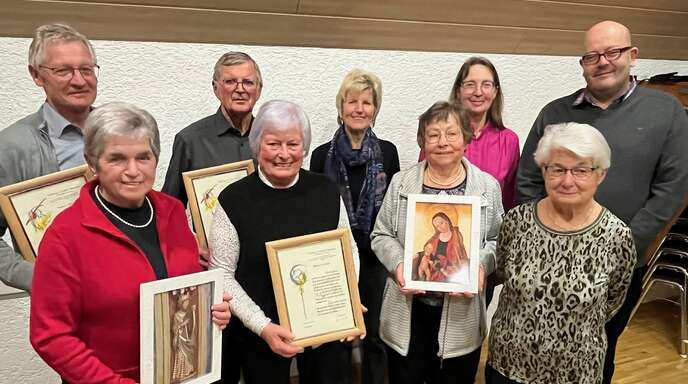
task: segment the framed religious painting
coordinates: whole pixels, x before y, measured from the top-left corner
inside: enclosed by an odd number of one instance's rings
[[[480,197],[470,196],[411,194],[408,198],[404,252],[404,276],[406,287],[428,291],[447,292],[465,292],[478,293],[480,234]]]
[[[294,336],[293,344],[303,347],[317,345],[351,336],[363,335],[365,331],[351,244],[351,232],[347,229],[339,229],[330,231],[280,240],[266,243],[269,264],[280,324],[290,330]]]
[[[228,185],[254,172],[254,165],[252,160],[246,160],[182,173],[185,189],[187,193],[191,215],[198,240],[200,245],[207,248],[207,240],[208,232],[212,225],[213,215],[218,206],[218,196]]]
[[[38,251],[39,245],[46,231],[56,216],[75,201],[78,197],[82,186],[86,183],[91,176],[86,165],[76,167],[49,174],[0,188],[0,208],[12,235],[18,251],[26,261],[34,262]]]
[[[222,270],[215,269],[207,271],[140,284],[140,340],[141,384],[201,384],[212,383],[220,379],[222,334],[220,328],[212,322],[211,306],[222,302]]]

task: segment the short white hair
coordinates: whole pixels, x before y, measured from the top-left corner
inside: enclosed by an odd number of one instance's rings
[[[270,130],[281,131],[290,129],[297,126],[300,130],[303,141],[304,155],[308,154],[311,141],[311,133],[309,120],[304,110],[297,104],[289,101],[281,100],[273,100],[267,102],[261,106],[250,129],[249,138],[249,144],[255,155],[257,156],[259,152],[261,139],[265,130]]]
[[[540,167],[545,166],[550,159],[553,150],[564,150],[572,153],[576,156],[585,159],[590,159],[594,167],[605,170],[609,168],[611,164],[611,150],[604,136],[595,128],[587,124],[583,124],[570,122],[549,125],[545,128],[544,133],[538,144],[537,148],[534,153],[535,162]]]

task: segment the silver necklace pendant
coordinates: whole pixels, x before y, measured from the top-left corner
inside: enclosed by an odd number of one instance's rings
[[[95,190],[95,194],[96,198],[99,203],[107,212],[120,221],[126,225],[135,228],[144,228],[148,226],[152,222],[154,215],[154,210],[149,198],[145,195],[145,200],[149,206],[150,212],[150,216],[146,223],[139,225],[130,223],[119,216],[112,211],[101,199],[99,191],[99,185],[96,185]]]

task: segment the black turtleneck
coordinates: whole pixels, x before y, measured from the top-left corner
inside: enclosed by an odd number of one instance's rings
[[[127,225],[108,212],[101,204],[96,197],[95,189],[93,189],[90,194],[96,205],[105,215],[122,233],[136,244],[147,258],[158,280],[167,278],[168,274],[160,246],[156,225],[156,221],[154,213],[150,224],[143,228],[137,228]],[[149,204],[146,202],[139,208],[130,209],[117,206],[105,200],[101,194],[99,194],[100,200],[113,212],[118,216],[129,223],[137,225],[143,225],[148,221],[152,213]]]

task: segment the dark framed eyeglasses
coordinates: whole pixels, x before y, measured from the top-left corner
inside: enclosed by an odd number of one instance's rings
[[[236,89],[240,84],[246,91],[251,91],[257,87],[257,80],[245,79],[240,80],[236,79],[224,79],[226,80],[221,80],[221,82],[225,88],[230,89]]]
[[[91,65],[76,67],[52,67],[41,65],[39,67],[50,71],[52,75],[59,79],[67,81],[72,79],[76,70],[80,73],[83,78],[90,79],[97,78],[100,69],[99,65],[95,64],[96,65]]]
[[[598,167],[579,167],[567,168],[559,166],[554,165],[550,166],[549,165],[544,167],[546,175],[551,178],[560,178],[565,177],[566,173],[570,172],[574,179],[583,180],[588,179],[592,174]]]
[[[632,46],[626,46],[626,47],[610,49],[602,53],[594,52],[587,53],[581,57],[581,63],[585,65],[592,65],[597,64],[603,55],[608,61],[612,61],[616,60],[620,57],[622,53],[632,48]]]

